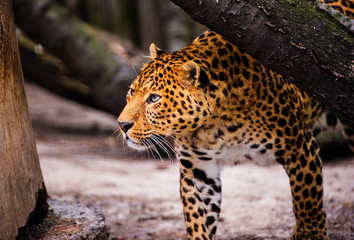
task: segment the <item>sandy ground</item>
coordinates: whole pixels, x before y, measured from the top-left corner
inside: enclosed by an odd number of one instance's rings
[[[57,97],[34,85],[27,83],[26,90],[42,169],[48,192],[52,198],[71,201],[78,201],[101,208],[106,216],[106,222],[110,230],[110,239],[186,239],[181,203],[179,199],[178,176],[178,167],[175,161],[150,158],[143,154],[137,154],[125,148],[115,133],[116,127],[116,117]],[[223,199],[220,225],[217,234],[217,239],[277,240],[290,238],[294,221],[291,204],[291,197],[287,176],[280,166],[263,167],[248,164],[235,167],[226,167],[222,173],[223,189]],[[354,156],[348,156],[324,162],[324,202],[328,218],[328,228],[331,239],[354,240]]]

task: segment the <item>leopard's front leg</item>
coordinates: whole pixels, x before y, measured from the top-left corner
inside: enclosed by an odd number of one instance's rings
[[[323,191],[322,168],[322,163],[319,154],[319,150],[316,143],[309,130],[303,131],[304,137],[298,138],[296,145],[301,146],[301,148],[294,148],[294,151],[286,157],[285,156],[281,157],[282,151],[278,151],[278,162],[282,162],[290,180],[291,189],[293,201],[293,208],[296,220],[296,224],[291,240],[328,240],[326,225],[326,215],[323,206]]]
[[[182,151],[180,155],[180,190],[184,213],[188,239],[200,240],[207,239],[214,239],[217,227],[218,220],[220,212],[221,194],[220,168],[217,162],[217,160],[204,157],[196,154],[184,152]]]

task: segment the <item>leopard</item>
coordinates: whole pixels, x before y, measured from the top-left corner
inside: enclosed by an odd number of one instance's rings
[[[119,129],[128,146],[138,150],[150,149],[165,142],[168,137],[174,139],[174,149],[179,166],[180,182],[180,196],[183,208],[187,237],[196,240],[215,239],[216,233],[221,211],[222,189],[220,175],[224,166],[233,166],[245,162],[252,162],[262,166],[281,163],[288,177],[292,196],[293,211],[296,221],[291,240],[318,239],[327,240],[326,217],[323,205],[323,188],[322,163],[319,153],[319,148],[310,128],[323,112],[323,107],[317,101],[288,81],[281,75],[263,65],[249,54],[242,52],[234,45],[215,32],[208,30],[195,39],[191,44],[178,51],[167,53],[158,48],[154,43],[150,45],[150,60],[131,84],[126,96],[127,103],[118,118]]]
[[[350,17],[348,18],[354,19],[354,1],[352,0],[320,0],[323,2],[327,4],[336,10],[344,15]]]

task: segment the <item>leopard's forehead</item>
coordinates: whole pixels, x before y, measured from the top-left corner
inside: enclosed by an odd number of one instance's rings
[[[176,80],[176,76],[178,75],[180,70],[180,66],[187,60],[178,55],[174,53],[165,53],[157,58],[152,60],[146,64],[142,71],[134,81],[132,84],[133,87],[137,89],[141,89],[157,87],[161,85],[165,86],[170,84]]]

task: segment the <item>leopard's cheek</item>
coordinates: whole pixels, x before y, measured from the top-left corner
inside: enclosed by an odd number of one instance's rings
[[[172,133],[169,130],[169,126],[171,122],[170,117],[171,119],[171,115],[167,112],[165,108],[156,108],[152,110],[148,110],[145,115],[146,119],[145,123],[147,128],[151,129],[151,130],[154,134],[163,135],[168,135]]]
[[[182,111],[177,108],[177,109],[169,111],[165,114],[154,120],[154,127],[160,131],[165,133],[174,135],[188,132],[193,131],[199,127],[198,123],[199,119],[199,118],[189,114],[188,111]]]

